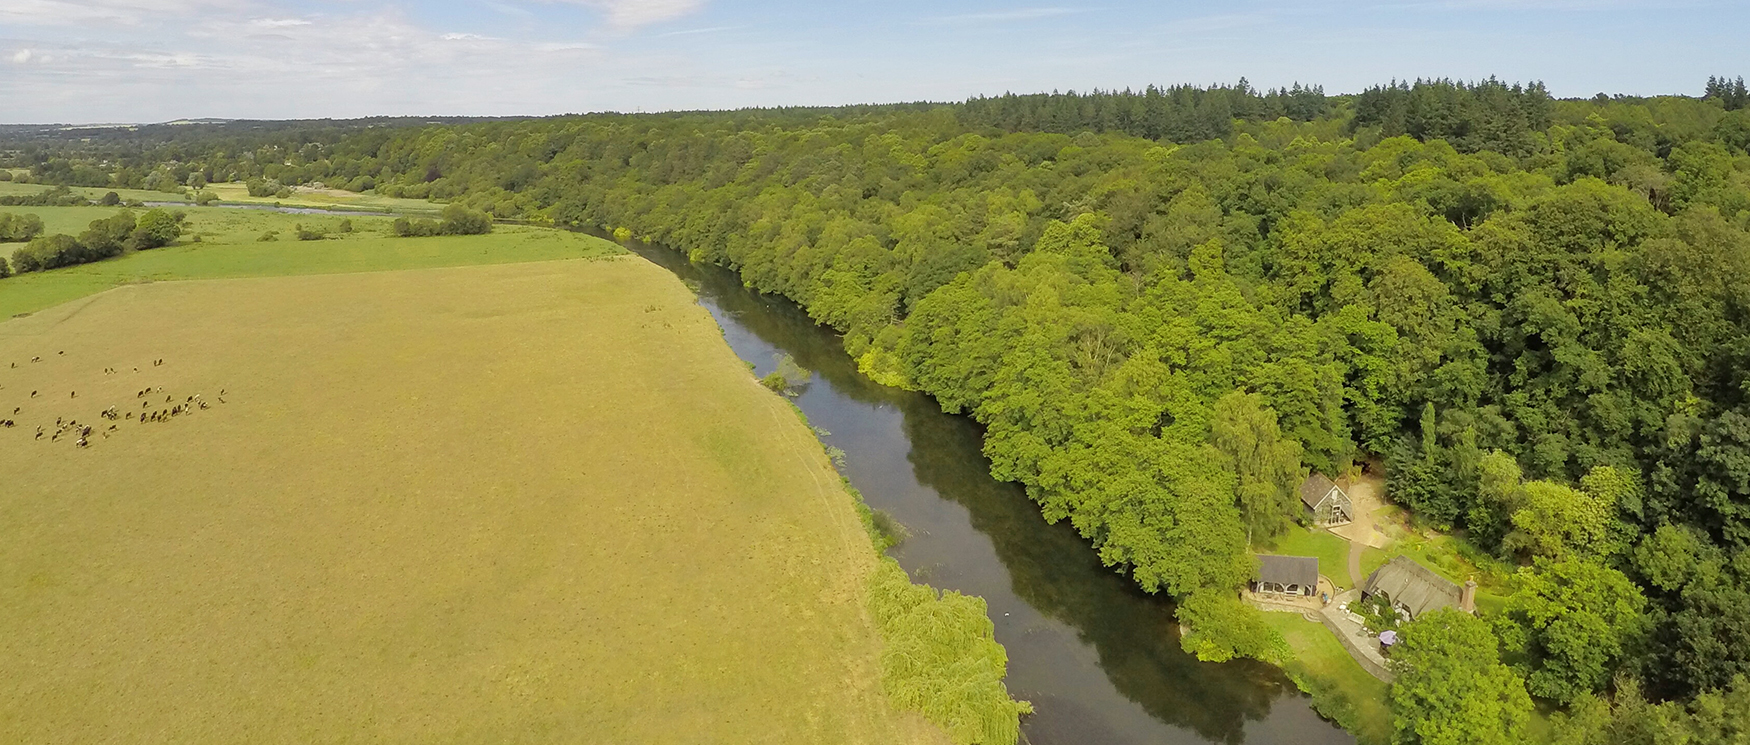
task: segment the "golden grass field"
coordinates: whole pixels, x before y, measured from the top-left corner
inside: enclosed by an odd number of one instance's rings
[[[946,741],[918,715],[894,712],[881,692],[878,636],[862,600],[877,557],[819,444],[782,399],[760,388],[680,282],[659,267],[626,257],[326,275],[130,284],[0,323],[0,417],[16,421],[0,438],[0,743],[717,743],[877,743]],[[89,448],[33,434],[59,418],[95,425]],[[199,395],[210,407],[145,425],[125,415],[164,409]],[[113,405],[123,417],[109,437],[99,412]]]

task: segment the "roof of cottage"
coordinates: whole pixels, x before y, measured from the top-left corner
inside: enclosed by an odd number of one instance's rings
[[[1258,580],[1262,582],[1285,585],[1300,585],[1304,587],[1317,587],[1319,573],[1317,557],[1269,555],[1258,555],[1259,563]]]
[[[1447,606],[1459,607],[1461,595],[1460,587],[1406,556],[1398,555],[1368,576],[1362,591],[1369,596],[1383,592],[1392,602],[1408,609],[1412,617],[1418,617],[1426,612]]]

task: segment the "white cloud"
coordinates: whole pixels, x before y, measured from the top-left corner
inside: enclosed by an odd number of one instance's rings
[[[21,49],[15,53],[12,57],[13,62],[20,65],[28,63],[31,59],[33,55],[32,50],[28,49]]]
[[[0,3],[0,23],[12,23],[41,26],[75,26],[94,23],[141,25],[158,19],[184,17],[199,13],[241,9],[250,0],[6,0]]]
[[[550,2],[559,2],[581,5],[601,10],[613,26],[623,29],[631,29],[677,18],[692,13],[703,6],[705,0],[546,0]]]
[[[717,26],[712,27],[689,29],[673,31],[660,34],[656,36],[665,37],[713,33],[744,28],[746,26]]]
[[[440,39],[451,41],[471,41],[475,40],[482,41],[490,41],[499,40],[494,37],[490,37],[471,33],[446,33],[441,35]]]
[[[1086,9],[1058,7],[1036,7],[1007,10],[939,16],[929,20],[940,22],[994,22],[1032,20],[1063,16],[1082,12]]]

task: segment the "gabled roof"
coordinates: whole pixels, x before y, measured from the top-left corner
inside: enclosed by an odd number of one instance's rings
[[[1268,555],[1258,555],[1260,565],[1258,575],[1259,581],[1284,585],[1300,585],[1304,587],[1316,587],[1318,580],[1318,559],[1314,557]]]
[[[1329,494],[1332,490],[1337,488],[1336,484],[1322,473],[1314,472],[1304,481],[1299,490],[1302,501],[1310,508],[1316,508]]]
[[[1447,606],[1458,607],[1462,595],[1458,585],[1440,576],[1406,556],[1398,555],[1370,575],[1362,587],[1365,594],[1372,595],[1384,592],[1394,603],[1406,607],[1414,618],[1426,612]]]

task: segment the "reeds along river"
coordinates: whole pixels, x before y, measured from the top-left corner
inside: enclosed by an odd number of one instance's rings
[[[694,285],[703,304],[716,318],[733,350],[763,375],[775,369],[775,355],[785,353],[816,374],[795,402],[814,425],[831,432],[822,439],[845,452],[842,470],[872,508],[886,512],[909,529],[911,536],[890,552],[917,581],[984,597],[1009,660],[1008,687],[1014,696],[1031,701],[1038,712],[1023,723],[1024,740],[1037,745],[1108,743],[1237,743],[1317,745],[1354,742],[1352,737],[1316,716],[1304,695],[1276,668],[1256,662],[1202,663],[1180,650],[1171,604],[1139,590],[1129,578],[1101,565],[1094,550],[1066,522],[1050,525],[1018,485],[992,480],[977,424],[967,417],[945,414],[929,396],[879,385],[860,374],[832,330],[816,325],[795,303],[749,290],[726,268],[690,264],[677,250],[635,243],[627,247]]]

